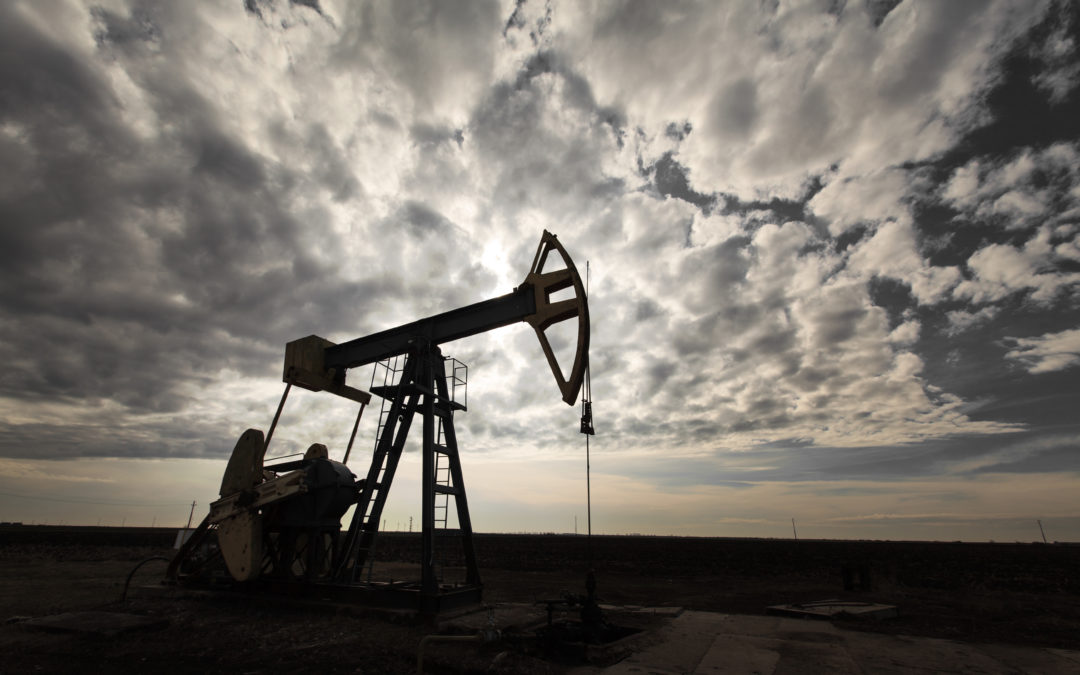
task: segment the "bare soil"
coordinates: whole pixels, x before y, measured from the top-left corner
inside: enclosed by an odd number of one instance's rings
[[[0,528],[0,673],[106,672],[371,673],[416,673],[419,640],[432,633],[468,635],[485,622],[485,612],[428,622],[406,615],[331,606],[307,606],[229,593],[180,593],[160,586],[165,562],[147,562],[136,574],[126,600],[120,601],[125,579],[138,562],[154,556],[170,557],[174,530],[87,528]],[[844,621],[846,628],[970,641],[1080,649],[1080,545],[748,540],[653,537],[593,537],[591,556],[603,602],[623,606],[675,606],[728,613],[763,614],[767,605],[835,598],[868,600],[899,606],[899,618],[877,622]],[[590,554],[584,538],[565,535],[478,535],[476,543],[485,585],[485,603],[495,608],[496,625],[510,637],[490,645],[440,643],[426,648],[425,673],[507,672],[560,673],[571,664],[544,654],[531,639],[531,626],[545,615],[544,600],[582,592]],[[24,619],[73,611],[102,609],[168,619],[165,628],[110,637],[30,631]],[[416,571],[417,536],[389,533],[381,537],[375,574],[407,578]],[[868,590],[844,590],[843,568],[863,569],[871,584]],[[647,630],[654,620],[638,614],[610,612],[611,621]],[[618,658],[617,652],[592,658]]]

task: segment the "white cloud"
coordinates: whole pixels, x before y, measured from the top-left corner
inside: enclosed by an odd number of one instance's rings
[[[901,345],[908,346],[918,341],[921,325],[917,320],[909,320],[897,326],[890,334],[889,337],[890,342]]]
[[[974,5],[902,3],[876,30],[862,5],[850,3],[841,14],[823,13],[821,3],[795,2],[776,5],[656,5],[632,3],[562,7],[556,15],[557,43],[577,60],[596,87],[597,100],[622,107],[647,130],[661,130],[671,121],[690,120],[698,142],[680,150],[679,158],[690,170],[694,186],[702,192],[729,191],[746,198],[769,195],[797,196],[806,178],[841,162],[841,177],[870,175],[888,166],[927,159],[947,149],[963,130],[980,121],[972,106],[993,79],[992,68],[1011,36],[1023,30],[1043,12],[1038,3]]]
[[[1080,183],[1080,144],[1059,142],[1037,152],[1027,149],[996,165],[981,159],[974,159],[956,170],[941,194],[947,203],[962,212],[965,217],[983,225],[999,224],[1008,229],[1026,229],[1045,224],[1054,224],[1075,218],[1080,201],[1075,194]]]
[[[973,312],[965,310],[954,310],[946,313],[949,322],[949,326],[946,331],[948,335],[956,335],[979,326],[993,319],[998,314],[999,309],[995,307],[990,306],[983,307]]]
[[[1077,43],[1075,38],[1068,33],[1068,23],[1063,21],[1059,28],[1035,50],[1048,67],[1037,74],[1034,79],[1035,84],[1049,93],[1051,102],[1060,104],[1080,82],[1080,59],[1077,59]]]
[[[1020,362],[1032,373],[1043,373],[1061,370],[1080,364],[1080,328],[1029,338],[1008,338],[1016,347],[1007,353],[1006,357]]]
[[[891,221],[879,226],[873,236],[859,243],[850,255],[848,270],[866,280],[876,275],[894,278],[910,285],[912,293],[921,304],[932,304],[941,300],[960,280],[959,271],[953,267],[933,266],[923,258],[918,247],[916,231],[909,220]]]
[[[1030,292],[1031,299],[1036,303],[1047,304],[1053,302],[1060,292],[1073,287],[1080,282],[1080,273],[1059,271],[1056,266],[1056,251],[1052,244],[1053,234],[1049,227],[1043,227],[1020,248],[1002,244],[991,244],[976,251],[968,260],[967,265],[973,274],[973,278],[962,281],[955,287],[954,296],[980,303],[1000,300],[1013,293]]]
[[[910,221],[910,214],[906,199],[911,189],[907,172],[897,169],[886,169],[867,176],[832,180],[807,204],[816,216],[823,218],[829,223],[829,232],[836,237],[857,224],[874,224],[897,220]]]

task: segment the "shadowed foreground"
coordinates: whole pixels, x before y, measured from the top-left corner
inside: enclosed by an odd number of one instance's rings
[[[900,617],[880,622],[838,621],[839,629],[1000,644],[1080,650],[1080,545],[750,540],[649,537],[595,537],[593,555],[602,601],[615,605],[680,606],[692,610],[762,616],[767,605],[834,598],[870,600],[899,606]],[[17,621],[0,626],[0,649],[11,672],[67,672],[74,663],[95,663],[105,670],[357,672],[415,672],[417,644],[425,634],[465,630],[452,619],[426,625],[406,618],[346,611],[336,608],[304,608],[232,595],[179,594],[154,590],[165,564],[150,562],[138,572],[127,601],[119,603],[125,577],[139,561],[154,555],[170,555],[174,529],[22,527],[0,529],[0,619],[41,616],[75,610],[104,609],[166,618],[165,628],[107,638],[33,632]],[[543,613],[534,602],[582,592],[587,559],[586,538],[560,535],[478,535],[477,543],[487,603],[502,606],[515,602]],[[474,645],[441,645],[425,658],[429,672],[482,672],[493,668],[507,672],[562,672],[571,664],[550,662],[528,648],[497,644],[479,648]],[[391,533],[381,537],[375,573],[402,579],[414,573],[419,541],[415,535]],[[868,581],[869,590],[845,590],[845,567],[850,585]]]

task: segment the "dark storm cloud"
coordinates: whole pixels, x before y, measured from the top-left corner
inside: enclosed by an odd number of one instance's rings
[[[330,135],[322,123],[313,123],[309,128],[305,146],[312,166],[312,177],[327,189],[335,201],[342,202],[358,196],[362,189],[350,166],[345,152]]]
[[[198,94],[180,65],[166,61],[124,61],[150,43],[167,54],[174,47],[149,12],[122,17],[96,10],[98,48],[104,56],[124,62],[158,118],[161,134],[140,137],[127,125],[132,114],[94,65],[40,32],[9,5],[0,8],[0,77],[6,83],[0,103],[0,122],[17,131],[3,168],[8,188],[0,193],[0,302],[4,318],[0,332],[9,364],[0,380],[0,393],[14,398],[82,402],[92,405],[111,400],[132,413],[181,411],[191,400],[184,390],[226,367],[250,375],[274,375],[283,342],[317,330],[326,334],[356,322],[331,308],[348,306],[360,311],[373,290],[387,302],[402,290],[386,283],[338,281],[335,262],[329,269],[310,255],[311,246],[332,248],[335,234],[309,219],[301,223],[289,204],[291,191],[305,184],[321,184],[339,202],[353,197],[360,189],[335,144],[318,124],[308,129],[310,171],[279,165],[232,134],[213,102]],[[0,453],[22,455],[31,446],[42,456],[108,452],[157,455],[192,453],[161,426],[162,442],[148,444],[142,432],[73,427],[68,451],[52,440],[27,441],[42,430],[8,423]]]
[[[416,124],[410,130],[410,135],[415,142],[422,145],[437,145],[447,142],[454,142],[460,149],[464,141],[464,132],[460,129],[453,129],[438,127],[427,124]]]
[[[867,11],[870,16],[872,21],[875,26],[880,26],[890,12],[900,4],[903,0],[864,0]]]
[[[713,110],[710,122],[713,128],[723,136],[734,137],[743,137],[751,133],[759,115],[756,84],[749,78],[740,78],[728,85],[726,89],[718,93],[712,105]]]
[[[471,140],[485,163],[502,167],[492,192],[499,197],[497,205],[511,214],[533,207],[543,209],[557,219],[595,218],[596,206],[624,194],[626,188],[621,177],[605,175],[600,159],[621,141],[624,114],[615,109],[597,105],[588,81],[551,51],[540,51],[529,58],[517,72],[513,82],[497,82],[474,109],[469,126]],[[569,138],[552,121],[570,113],[586,125],[585,133]],[[553,78],[560,83],[553,95],[545,78]]]
[[[422,238],[448,231],[455,228],[454,224],[441,214],[421,203],[413,201],[408,201],[403,206],[397,217],[397,221],[404,226],[415,236]]]
[[[689,186],[686,169],[675,160],[672,152],[664,154],[655,164],[646,168],[644,173],[653,175],[656,190],[662,195],[681,199],[702,209],[704,213],[708,214],[716,204],[718,198],[714,195],[706,195],[692,190]]]
[[[678,141],[684,140],[689,136],[693,129],[692,123],[685,121],[681,124],[677,124],[674,122],[669,123],[665,129],[665,135],[669,138]]]
[[[671,489],[691,488],[697,486],[725,486],[776,481],[787,482],[853,481],[905,481],[922,478],[960,477],[978,474],[1008,474],[1076,472],[1075,462],[1070,459],[1078,440],[1074,432],[1047,438],[1037,432],[1021,432],[994,437],[959,436],[921,444],[845,448],[816,446],[802,438],[763,444],[754,449],[732,453],[722,450],[713,457],[683,458],[677,463],[656,459],[631,459],[607,470],[636,479],[652,476],[661,484]]]
[[[918,344],[927,381],[971,401],[972,414],[978,418],[1024,422],[1038,427],[1071,418],[1067,410],[1076,403],[1076,387],[1068,372],[1044,372],[1035,377],[1009,365],[1010,338],[1035,338],[1073,328],[1080,319],[1080,308],[1075,289],[1076,262],[1069,257],[1069,241],[1075,238],[1076,187],[1075,152],[1066,140],[1080,136],[1080,95],[1063,96],[1038,84],[1042,75],[1054,71],[1055,58],[1043,47],[1059,42],[1058,33],[1075,27],[1079,16],[1064,3],[1055,3],[1052,11],[1006,54],[997,80],[985,95],[984,123],[973,128],[947,154],[914,169],[940,183],[938,190],[918,190],[911,196],[914,225],[919,230],[922,252],[933,266],[957,266],[964,275],[951,300],[935,307],[919,306],[905,285],[878,280],[870,286],[875,302],[889,310],[891,326],[900,322],[904,313],[914,313],[924,328]]]
[[[1080,15],[1073,4],[1065,0],[1055,0],[1040,22],[1022,39],[1013,44],[1006,55],[995,86],[987,94],[985,100],[988,115],[983,119],[986,123],[976,127],[939,160],[941,164],[954,167],[964,163],[977,154],[998,157],[1024,147],[1043,148],[1063,139],[1080,138],[1080,99],[1073,86],[1071,95],[1061,99],[1039,86],[1040,76],[1046,72],[1048,55],[1042,50],[1059,30],[1064,35],[1076,36],[1080,23]]]
[[[32,459],[118,458],[132,459],[146,457],[220,458],[227,457],[232,448],[228,439],[231,428],[179,417],[132,427],[131,420],[124,416],[101,413],[94,419],[79,423],[42,423],[14,424],[6,421],[0,422],[0,446],[5,457]],[[126,433],[117,433],[117,424],[127,426]]]
[[[973,472],[977,474],[1014,474],[1071,472],[1075,474],[1080,473],[1075,462],[1078,445],[1080,441],[1077,435],[1059,439],[1056,447],[1041,448],[1024,453],[1018,458],[1006,458],[1002,461],[979,467]]]
[[[244,10],[256,16],[260,19],[264,18],[262,11],[259,5],[264,3],[267,0],[244,0]]]

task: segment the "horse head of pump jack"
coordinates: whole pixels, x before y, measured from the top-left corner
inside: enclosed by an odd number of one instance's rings
[[[362,402],[363,393],[344,384],[346,370],[409,353],[422,344],[434,346],[523,321],[529,323],[535,330],[564,400],[568,405],[574,405],[583,383],[588,363],[590,324],[587,298],[582,280],[570,256],[554,234],[544,231],[531,268],[524,281],[512,293],[399,326],[340,344],[335,344],[314,335],[288,343],[286,350],[284,381],[314,391],[325,390]],[[552,325],[576,318],[578,326],[576,350],[567,376],[557,361],[546,333]],[[572,288],[574,292],[573,298],[552,301],[552,294]],[[565,267],[546,271],[553,257],[555,252]]]

